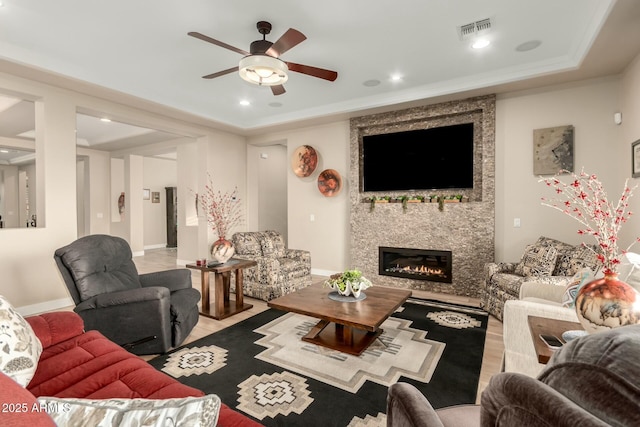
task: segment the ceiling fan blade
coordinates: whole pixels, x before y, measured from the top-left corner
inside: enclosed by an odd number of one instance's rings
[[[334,81],[337,79],[338,73],[334,71],[328,70],[307,65],[299,64],[285,61],[289,69],[289,70],[300,73],[323,79],[330,81]]]
[[[249,55],[249,52],[235,47],[197,32],[189,32],[188,35],[199,39],[227,49],[243,55]]]
[[[297,30],[290,28],[266,51],[266,54],[277,58],[285,52],[294,47],[305,40],[306,40],[306,36]]]
[[[239,70],[238,66],[231,68],[214,73],[207,75],[203,76],[204,79],[211,79],[225,75]]]
[[[272,91],[273,95],[277,96],[285,93],[286,91],[283,85],[273,85],[275,86],[270,86]]]

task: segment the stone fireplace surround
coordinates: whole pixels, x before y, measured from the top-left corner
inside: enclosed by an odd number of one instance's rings
[[[355,118],[350,121],[350,146],[351,160],[349,177],[351,242],[350,246],[351,266],[358,269],[375,284],[473,297],[479,297],[484,265],[494,260],[495,196],[495,94],[462,100]],[[362,136],[451,125],[474,122],[474,188],[470,190],[441,190],[406,192],[364,192],[360,190],[361,176],[360,169]],[[452,251],[452,270],[453,279],[451,284],[378,275],[379,246]],[[469,197],[469,203],[446,203],[443,211],[439,211],[437,203],[423,203],[409,204],[405,213],[400,203],[376,204],[373,210],[364,199],[371,196],[398,196],[413,195],[433,195],[463,194]]]

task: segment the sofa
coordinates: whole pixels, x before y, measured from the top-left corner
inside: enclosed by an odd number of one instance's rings
[[[575,273],[584,268],[588,268],[596,272],[600,266],[594,248],[581,245],[572,245],[550,238],[542,236],[534,243],[527,245],[519,263],[486,263],[484,269],[484,277],[481,290],[481,307],[499,320],[503,320],[504,305],[506,301],[519,299],[520,288],[523,283],[534,280],[539,283],[545,283],[555,285],[564,286]]]
[[[504,350],[503,361],[503,371],[508,372],[517,372],[532,377],[536,377],[546,365],[539,363],[529,328],[528,317],[534,316],[566,321],[578,322],[575,307],[565,307],[562,302],[566,291],[566,287],[532,281],[523,283],[520,290],[520,298],[516,300],[508,300],[504,306],[503,333]]]
[[[261,425],[224,405],[215,395],[205,395],[202,391],[182,384],[106,338],[96,330],[84,332],[84,325],[80,316],[72,312],[54,312],[26,318],[25,329],[33,331],[37,339],[29,340],[30,350],[19,358],[23,368],[30,357],[39,355],[35,372],[24,389],[18,381],[24,380],[15,369],[5,365],[0,376],[0,401],[6,410],[0,412],[0,426],[18,426],[27,425],[48,426],[52,425],[77,426],[106,424],[106,414],[111,414],[110,425],[133,425],[134,420],[141,425],[166,425],[157,419],[157,411],[165,417],[168,411],[176,410],[186,425],[214,425],[216,417],[218,426],[236,427]],[[24,321],[10,306],[4,313],[0,303],[0,317],[13,316],[12,324],[18,325]],[[24,344],[27,333],[18,332],[18,342]],[[147,424],[143,424],[137,418],[145,413]],[[148,420],[157,420],[155,424]]]
[[[256,232],[237,232],[232,237],[232,242],[235,248],[235,254],[240,258],[257,261],[257,266],[245,269],[244,274],[243,291],[245,295],[267,301],[287,294],[310,285],[312,281],[311,272],[311,259],[309,251],[292,249],[287,249],[281,234],[271,230]]]
[[[493,376],[482,394],[480,405],[464,405],[435,410],[424,396],[414,387],[407,383],[396,383],[389,388],[387,400],[387,427],[505,426],[533,427],[548,426],[560,427],[591,426],[640,426],[640,360],[637,356],[640,352],[640,325],[633,325],[585,336],[571,341],[556,352],[539,376],[534,378],[517,373],[505,372]]]
[[[574,304],[575,293],[581,286],[600,276],[585,268],[577,272],[569,281],[566,286],[561,286],[540,282],[535,278],[523,283],[520,288],[519,299],[507,301],[504,306],[503,330],[504,350],[503,369],[507,372],[518,372],[531,377],[537,376],[546,366],[538,362],[531,336],[528,321],[528,316],[534,316],[579,323]],[[637,254],[629,252],[622,257],[621,262],[618,266],[619,278],[640,292],[640,270],[636,265],[640,258]]]

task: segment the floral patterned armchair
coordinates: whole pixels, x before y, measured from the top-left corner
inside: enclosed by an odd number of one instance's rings
[[[485,263],[483,287],[481,293],[481,307],[501,321],[503,317],[504,303],[509,300],[519,300],[521,284],[533,280],[537,282],[565,286],[576,272],[586,267],[596,272],[599,266],[595,253],[592,249],[579,245],[574,246],[557,240],[542,236],[535,243],[528,245],[519,263]]]
[[[311,260],[309,251],[301,250],[287,249],[281,234],[275,231],[263,231],[259,232],[238,232],[232,236],[236,257],[257,261],[257,266],[249,268],[244,271],[243,291],[245,295],[267,301],[287,294],[310,285],[312,280],[311,275]]]

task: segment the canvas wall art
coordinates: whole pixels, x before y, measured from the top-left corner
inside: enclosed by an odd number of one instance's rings
[[[574,127],[570,125],[541,129],[537,129],[533,131],[534,175],[552,175],[556,174],[561,170],[565,170],[573,172],[574,164]]]
[[[636,178],[640,177],[640,139],[632,143],[632,178]]]

